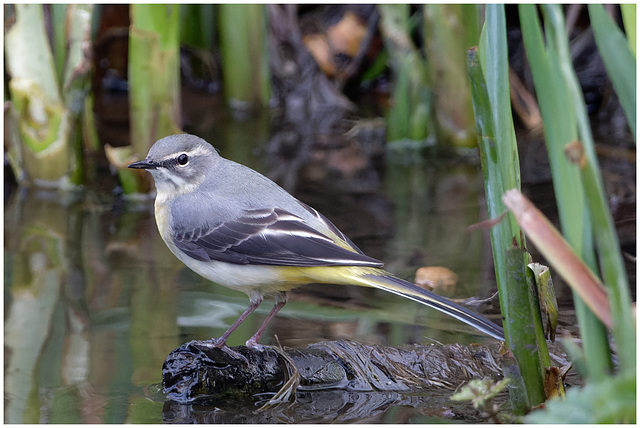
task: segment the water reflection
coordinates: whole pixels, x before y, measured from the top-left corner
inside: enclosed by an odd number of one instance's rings
[[[163,413],[165,423],[211,423],[238,424],[325,423],[329,424],[366,423],[441,423],[448,420],[472,421],[478,418],[471,406],[461,406],[453,413],[449,408],[449,392],[437,391],[426,396],[405,395],[393,392],[358,392],[339,390],[324,390],[311,393],[302,391],[298,394],[295,406],[285,406],[256,412],[254,404],[235,401],[229,403],[219,402],[215,404],[199,405],[181,405],[174,403],[166,403]]]
[[[124,203],[108,195],[88,191],[62,196],[55,193],[23,191],[14,194],[5,207],[5,423],[142,423],[163,421],[164,396],[159,390],[162,363],[171,350],[190,340],[219,336],[246,307],[247,297],[207,282],[183,267],[160,240],[153,217],[151,202]],[[481,184],[476,166],[435,166],[416,164],[391,164],[387,170],[384,193],[341,194],[339,188],[330,188],[331,195],[319,193],[307,185],[304,199],[332,218],[366,253],[387,261],[387,269],[407,278],[422,265],[445,265],[460,276],[458,296],[487,295],[489,291],[477,289],[490,269],[490,253],[481,232],[467,233],[466,226],[479,220],[479,195]],[[445,342],[481,341],[483,337],[460,333],[470,329],[418,304],[376,290],[326,286],[299,289],[264,336],[265,343],[275,343],[274,333],[284,346],[302,346],[317,341],[344,338],[395,346],[411,342],[428,343],[430,337]],[[255,330],[271,307],[267,304],[236,331],[228,344],[241,345]],[[404,401],[390,401],[368,419],[372,422],[400,422],[399,411]],[[317,414],[316,422],[340,422],[341,418]],[[419,400],[415,400],[415,415],[430,414]],[[223,420],[238,421],[235,414],[227,413]],[[350,405],[366,397],[350,397]]]
[[[130,419],[131,403],[142,397],[142,388],[160,380],[156,369],[165,357],[164,349],[175,346],[177,329],[171,301],[175,292],[169,272],[158,275],[159,270],[177,272],[180,267],[172,261],[164,248],[137,245],[155,230],[146,212],[128,212],[116,220],[109,205],[98,205],[82,195],[60,195],[44,192],[17,193],[5,208],[5,364],[5,421],[15,423],[123,422]],[[155,237],[147,241],[153,245]]]

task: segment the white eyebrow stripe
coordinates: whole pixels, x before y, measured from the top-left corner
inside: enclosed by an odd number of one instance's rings
[[[192,156],[206,155],[209,155],[209,151],[203,147],[199,147],[199,146],[189,152],[185,152],[189,155]]]
[[[183,150],[177,151],[166,155],[158,160],[158,162],[161,162],[169,160],[176,159],[180,155],[184,153],[191,157],[203,155],[207,155],[210,153],[204,148],[200,147],[196,147],[187,151]]]

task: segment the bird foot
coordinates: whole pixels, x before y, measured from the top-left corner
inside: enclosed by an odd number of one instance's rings
[[[262,351],[266,349],[265,345],[260,344],[255,340],[252,338],[246,341],[246,345],[247,347],[255,350]]]
[[[243,355],[235,351],[229,347],[226,344],[219,348],[233,358],[236,359],[242,360],[247,364],[249,363],[248,359]]]
[[[213,344],[211,340],[193,340],[189,342],[188,341],[187,345],[196,346],[196,345],[201,347],[212,348],[216,347],[214,342]]]
[[[189,342],[189,345],[197,345],[211,349],[217,348],[224,352],[233,358],[242,360],[246,363],[249,363],[248,359],[243,355],[235,351],[226,345],[226,341],[222,341],[218,339],[213,338],[209,340],[193,340]]]

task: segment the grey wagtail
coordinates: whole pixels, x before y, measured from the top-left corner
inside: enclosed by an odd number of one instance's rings
[[[151,148],[145,160],[132,163],[128,168],[147,169],[152,175],[156,183],[155,216],[160,234],[169,248],[184,264],[203,277],[216,283],[249,294],[250,305],[219,339],[214,340],[214,347],[224,348],[229,335],[261,304],[264,296],[275,296],[275,305],[259,329],[246,343],[248,347],[259,347],[258,340],[268,324],[287,302],[286,292],[303,284],[317,283],[364,286],[378,288],[424,304],[460,320],[497,339],[504,340],[503,329],[486,319],[444,298],[394,276],[382,269],[383,263],[366,255],[323,215],[295,198],[271,180],[252,169],[221,157],[211,145],[201,138],[186,134],[177,134],[158,140]]]

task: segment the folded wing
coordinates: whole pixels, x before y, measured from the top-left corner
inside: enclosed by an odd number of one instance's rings
[[[248,210],[241,217],[214,225],[205,224],[188,230],[174,228],[174,245],[195,259],[202,261],[209,261],[213,260],[238,264],[254,264],[308,267],[313,266],[342,266],[347,265],[381,267],[383,263],[365,255],[343,235],[328,220],[321,218],[345,241],[338,243],[330,237],[309,226],[303,219],[284,210],[276,208]]]

